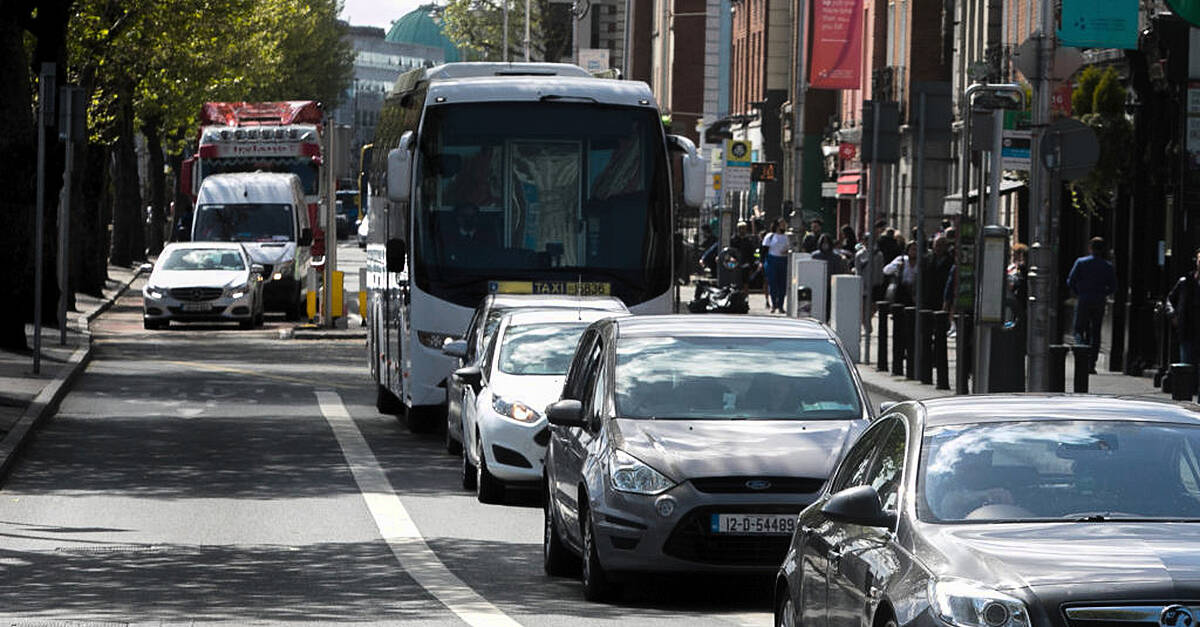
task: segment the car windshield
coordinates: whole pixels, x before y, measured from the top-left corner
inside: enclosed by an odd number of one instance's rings
[[[500,349],[499,367],[502,372],[515,375],[564,375],[567,371],[574,354],[579,339],[588,323],[584,322],[574,323],[551,323],[510,326],[506,329]]]
[[[292,206],[288,204],[248,203],[246,204],[203,204],[197,209],[194,228],[194,241],[290,241],[294,234]]]
[[[238,251],[229,249],[176,249],[169,252],[162,263],[161,269],[174,271],[211,270],[236,271],[245,269],[244,261]]]
[[[729,419],[772,420],[851,419],[861,416],[861,405],[851,374],[836,344],[826,339],[731,337],[684,337],[623,338],[618,346],[615,378],[617,415],[623,418],[650,419]]]
[[[1098,521],[1125,519],[1200,519],[1200,428],[1182,425],[1150,424],[1144,422],[1047,420],[951,425],[927,429],[924,439],[917,500],[920,518],[931,522],[1059,520]]]

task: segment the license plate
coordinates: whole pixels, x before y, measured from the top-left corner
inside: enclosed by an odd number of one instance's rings
[[[795,532],[797,514],[712,514],[711,519],[711,532],[717,534],[762,535],[789,535]]]
[[[183,303],[181,307],[183,312],[209,312],[212,306],[208,303]]]
[[[610,294],[610,284],[601,282],[577,282],[555,281],[535,281],[532,285],[532,293],[537,294],[578,296],[605,296]]]

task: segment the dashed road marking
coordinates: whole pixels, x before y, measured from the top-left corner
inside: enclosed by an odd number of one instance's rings
[[[483,627],[509,627],[520,625],[473,590],[447,568],[430,548],[391,485],[372,451],[345,408],[339,395],[334,391],[323,390],[315,392],[322,413],[331,427],[380,533],[403,568],[418,584],[469,625]]]

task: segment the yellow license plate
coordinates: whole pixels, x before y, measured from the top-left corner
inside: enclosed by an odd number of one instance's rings
[[[489,293],[516,294],[561,295],[568,296],[606,296],[611,295],[611,284],[604,282],[541,281],[494,281],[489,284]]]

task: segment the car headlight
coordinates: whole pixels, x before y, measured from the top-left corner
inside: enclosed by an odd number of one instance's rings
[[[492,406],[497,413],[507,418],[524,423],[531,423],[537,421],[541,417],[539,412],[530,408],[527,404],[517,401],[509,401],[499,396],[493,396]]]
[[[155,300],[159,300],[164,297],[165,289],[159,287],[147,285],[143,291],[145,297]]]
[[[640,460],[617,448],[608,459],[608,472],[610,480],[614,488],[619,491],[647,495],[654,495],[664,492],[675,485],[673,481]]]
[[[991,589],[970,581],[957,579],[932,580],[928,586],[928,595],[932,609],[942,621],[957,627],[1029,627],[1030,621],[1027,609],[1022,601],[1004,593]]]
[[[287,261],[278,265],[271,276],[272,280],[281,280],[286,277],[291,277],[293,273],[293,265],[291,261]]]
[[[426,347],[440,351],[443,347],[446,341],[452,341],[460,338],[453,335],[444,333],[423,331],[417,331],[418,341]]]
[[[236,299],[242,298],[246,294],[247,284],[243,283],[243,284],[231,286],[225,289],[225,293],[229,298]]]

